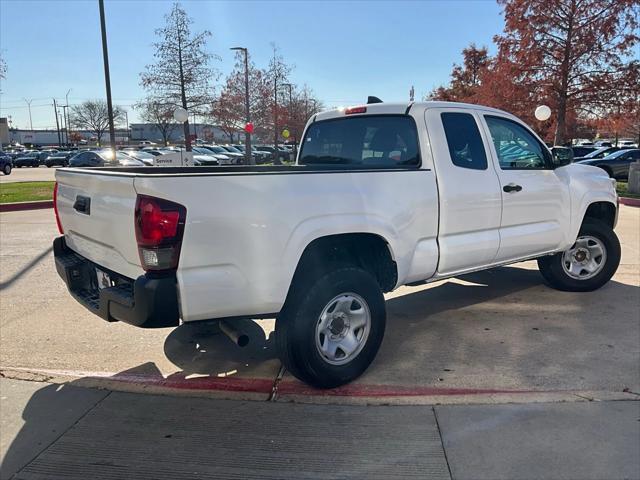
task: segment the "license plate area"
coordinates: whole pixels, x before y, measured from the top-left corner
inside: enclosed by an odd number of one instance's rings
[[[96,272],[96,278],[98,289],[100,290],[114,286],[114,283],[109,274],[98,268],[95,268]]]

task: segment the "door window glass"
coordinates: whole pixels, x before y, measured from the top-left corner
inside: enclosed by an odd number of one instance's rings
[[[521,125],[505,118],[490,116],[485,116],[486,121],[490,131],[501,169],[505,170],[510,169],[540,169],[549,168],[550,162],[547,151],[535,137],[525,128]]]

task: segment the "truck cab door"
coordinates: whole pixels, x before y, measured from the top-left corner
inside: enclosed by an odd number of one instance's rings
[[[482,114],[487,137],[491,139],[491,156],[500,180],[502,200],[502,216],[500,230],[500,246],[495,261],[499,263],[557,250],[566,243],[566,232],[570,225],[570,206],[569,187],[556,173],[553,167],[551,155],[545,145],[524,125],[510,118],[492,114]]]
[[[437,180],[439,200],[439,219],[438,242],[440,252],[437,275],[444,276],[475,269],[491,264],[498,250],[502,200],[499,180],[488,152],[488,141],[482,133],[480,119],[473,110],[457,107],[445,108],[429,108],[424,112]]]

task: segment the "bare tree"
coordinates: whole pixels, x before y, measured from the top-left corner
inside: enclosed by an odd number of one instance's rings
[[[212,82],[219,77],[218,71],[210,67],[211,60],[220,58],[206,51],[206,41],[212,34],[208,31],[193,34],[189,28],[193,22],[179,3],[175,3],[170,11],[165,17],[165,26],[156,30],[159,41],[154,44],[155,50],[154,57],[156,62],[147,66],[141,77],[142,86],[150,92],[153,97],[170,106],[183,108],[191,113],[202,113],[211,103],[213,96]],[[191,145],[188,119],[184,124],[185,144],[187,151],[191,151]]]
[[[178,125],[173,117],[174,107],[153,99],[152,98],[148,98],[143,101],[136,104],[134,108],[139,111],[139,116],[143,121],[154,124],[161,134],[165,145],[167,145],[172,133],[174,132]]]
[[[109,119],[107,103],[103,100],[98,99],[96,100],[88,100],[79,105],[75,105],[70,108],[70,112],[69,119],[71,124],[76,128],[89,130],[96,135],[98,144],[100,144],[101,136],[106,132],[109,127]],[[124,118],[124,110],[118,106],[113,106],[113,113],[114,123],[121,122]]]
[[[283,106],[283,102],[279,100],[282,96],[282,84],[287,82],[292,69],[292,67],[285,63],[279,49],[275,43],[272,43],[273,56],[269,64],[267,72],[267,82],[271,85],[272,91],[271,90],[272,103],[271,107],[273,119],[273,133],[274,145],[277,149],[278,140],[280,133],[279,128],[287,117],[287,111]],[[276,163],[278,162],[276,156]]]

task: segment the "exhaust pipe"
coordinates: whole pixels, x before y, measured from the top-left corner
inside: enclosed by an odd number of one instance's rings
[[[249,342],[249,336],[243,332],[238,330],[224,320],[220,320],[218,323],[221,330],[230,340],[240,347],[245,347]]]

